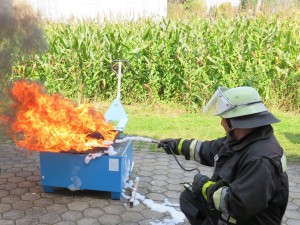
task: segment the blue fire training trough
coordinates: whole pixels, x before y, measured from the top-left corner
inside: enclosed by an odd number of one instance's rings
[[[111,144],[117,154],[112,156],[106,155],[93,159],[86,165],[85,160],[88,154],[63,152],[40,152],[40,167],[41,183],[45,192],[53,192],[59,188],[67,188],[73,191],[78,190],[90,190],[111,192],[112,199],[120,199],[123,187],[132,169],[132,153],[133,149],[131,140],[124,142]],[[118,74],[118,90],[116,99],[112,103],[110,107],[104,115],[107,121],[117,122],[116,130],[122,133],[128,121],[128,117],[122,106],[120,99],[120,93],[122,70],[122,66],[126,65],[129,69],[129,62],[122,60],[115,60],[111,66],[112,70]],[[119,70],[113,70],[117,66]]]
[[[45,192],[53,192],[58,188],[67,188],[71,190],[90,190],[111,192],[112,199],[120,200],[123,187],[131,171],[132,165],[132,142],[130,139],[129,141],[116,144],[113,144],[114,149],[117,153],[116,155],[112,156],[105,155],[92,160],[87,164],[85,164],[85,158],[87,154],[66,153],[44,152],[40,152],[40,166],[41,182]]]

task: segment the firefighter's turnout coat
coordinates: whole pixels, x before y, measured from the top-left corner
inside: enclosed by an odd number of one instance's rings
[[[224,180],[228,185],[222,195],[220,203],[222,216],[226,221],[230,221],[234,224],[249,225],[280,225],[284,213],[288,202],[288,177],[286,173],[286,163],[283,151],[273,134],[273,129],[271,125],[256,128],[256,129],[240,140],[236,142],[229,142],[226,137],[211,141],[197,142],[195,149],[195,159],[204,165],[210,166],[214,166],[214,172],[211,179],[215,181]]]

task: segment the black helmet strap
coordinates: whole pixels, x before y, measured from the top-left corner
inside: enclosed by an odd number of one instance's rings
[[[234,128],[231,123],[230,119],[225,119],[226,122],[229,129],[229,131],[227,133],[230,141],[233,141],[234,139]]]

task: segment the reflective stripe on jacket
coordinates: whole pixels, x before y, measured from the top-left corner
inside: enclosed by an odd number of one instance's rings
[[[283,151],[273,134],[273,129],[271,125],[267,125],[256,129],[245,137],[237,142],[228,142],[226,137],[211,141],[205,141],[201,143],[201,147],[196,152],[200,155],[195,157],[199,159],[201,164],[209,166],[214,166],[213,180],[217,181],[221,179],[227,182],[229,185],[226,196],[224,200],[230,217],[237,220],[236,224],[245,225],[280,225],[284,213],[288,202],[288,178],[286,172],[282,170],[283,166],[281,160],[283,156]]]

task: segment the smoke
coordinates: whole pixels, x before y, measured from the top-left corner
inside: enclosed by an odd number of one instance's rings
[[[47,47],[40,21],[38,16],[24,0],[0,0],[0,142],[4,132],[7,128],[9,115],[13,113],[9,108],[11,101],[10,97],[6,90],[10,89],[11,83],[10,85],[8,77],[12,72],[13,64],[21,59],[28,59],[35,54],[46,52]],[[2,128],[4,124],[6,128]]]
[[[4,84],[6,80],[5,77],[12,72],[13,63],[22,58],[30,57],[32,55],[36,53],[41,53],[45,51],[47,47],[40,21],[36,13],[32,10],[30,6],[23,1],[0,0],[0,80],[1,84]]]

